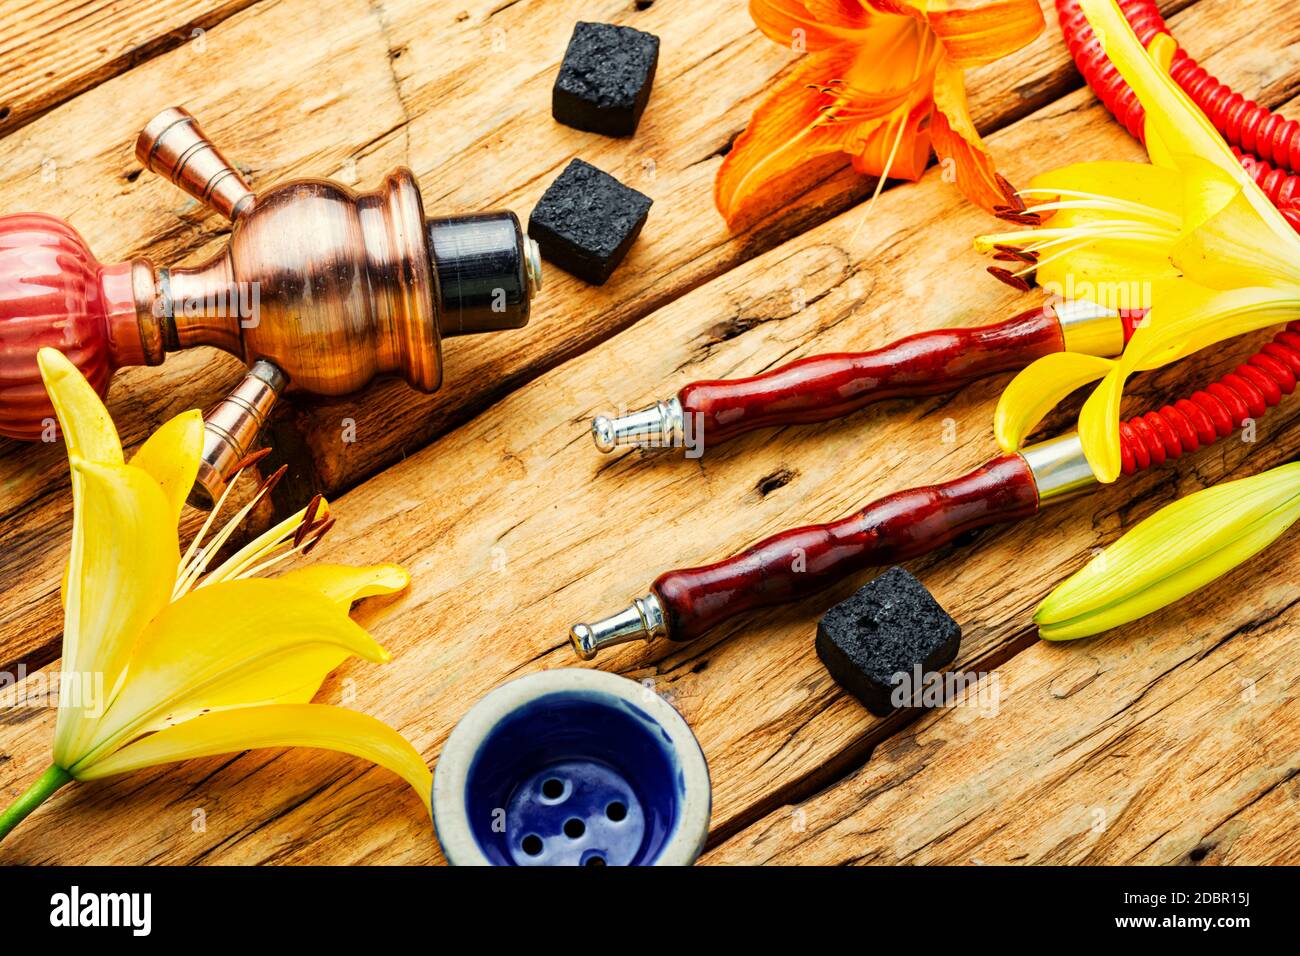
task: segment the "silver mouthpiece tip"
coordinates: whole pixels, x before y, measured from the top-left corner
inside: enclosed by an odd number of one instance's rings
[[[603,453],[612,452],[617,445],[615,424],[611,419],[605,416],[597,416],[593,421],[591,426],[592,438],[598,450]]]
[[[591,424],[591,434],[596,447],[603,453],[608,453],[618,447],[634,445],[651,448],[681,447],[683,435],[683,411],[678,399],[674,397],[666,401],[660,401],[637,411],[613,418],[598,415]]]
[[[594,659],[598,650],[594,644],[594,635],[590,626],[583,623],[573,625],[570,629],[570,638],[574,651],[582,660],[587,661]]]
[[[570,639],[575,653],[583,660],[588,661],[594,659],[600,650],[607,647],[640,640],[651,641],[657,636],[666,636],[667,630],[663,608],[657,596],[652,592],[643,597],[635,599],[628,608],[590,623],[576,623],[570,629]]]

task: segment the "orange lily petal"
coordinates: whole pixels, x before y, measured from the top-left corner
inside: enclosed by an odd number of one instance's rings
[[[971,119],[968,108],[962,71],[945,60],[939,64],[935,74],[934,95],[935,112],[931,122],[930,133],[934,149],[942,162],[952,161],[957,186],[968,199],[990,212],[998,205],[1017,205],[1017,201],[1009,184],[997,173],[995,165]]]
[[[719,170],[715,184],[715,204],[731,227],[777,210],[843,164],[845,140],[855,132],[856,124],[825,123],[821,108],[832,101],[819,89],[809,89],[810,84],[824,85],[831,78],[846,76],[856,55],[852,45],[843,44],[802,58],[787,77],[780,81],[757,109],[745,131],[738,137]]]
[[[990,63],[1027,45],[1044,29],[1045,23],[1038,0],[869,0],[871,5],[882,12],[909,15],[925,21],[943,45],[954,66],[963,69]]]
[[[882,176],[887,168],[889,177],[915,181],[921,177],[928,165],[931,147],[931,136],[928,127],[932,111],[932,104],[927,98],[906,115],[896,113],[871,125],[868,134],[860,141],[856,135],[849,147],[853,154],[853,165],[855,170],[865,175]]]
[[[825,49],[849,38],[853,33],[867,28],[872,15],[858,0],[762,0],[750,0],[749,9],[755,23],[763,34],[781,45],[797,49],[802,41],[803,50],[814,51]]]

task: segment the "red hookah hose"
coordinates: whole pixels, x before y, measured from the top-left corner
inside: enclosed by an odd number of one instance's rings
[[[1261,351],[1203,390],[1154,412],[1133,418],[1121,425],[1122,469],[1126,474],[1165,463],[1229,435],[1249,418],[1258,418],[1295,390],[1300,374],[1300,323],[1292,323]],[[1247,170],[1293,226],[1300,231],[1300,177],[1284,171],[1300,168],[1300,123],[1286,119],[1233,91],[1210,74],[1180,47],[1174,54],[1169,73],[1219,129]],[[1144,139],[1144,109],[1102,49],[1076,0],[1055,0],[1065,41],[1078,68],[1098,97],[1136,139]],[[1117,0],[1122,11],[1144,46],[1157,34],[1169,31],[1153,0]],[[1126,321],[1126,341],[1133,331]]]
[[[1286,119],[1235,92],[1211,75],[1180,47],[1174,54],[1169,73],[1209,117],[1248,172],[1293,227],[1300,231],[1300,177],[1288,171],[1300,168],[1300,123]],[[1144,140],[1144,108],[1102,49],[1076,0],[1055,0],[1063,35],[1077,68],[1105,106],[1139,142]],[[1119,6],[1144,46],[1156,35],[1169,31],[1153,0],[1118,0]]]
[[[1210,74],[1180,47],[1175,51],[1169,75],[1191,96],[1229,143],[1260,162],[1289,171],[1300,171],[1300,122],[1288,120],[1236,92]],[[1144,108],[1104,53],[1076,0],[1055,0],[1064,39],[1075,62],[1090,87],[1134,137],[1143,139]],[[1118,0],[1119,6],[1144,46],[1157,34],[1170,32],[1153,0]]]
[[[1153,412],[1132,418],[1120,425],[1122,472],[1129,474],[1173,460],[1229,435],[1249,419],[1257,419],[1294,391],[1300,378],[1300,322],[1293,322],[1275,336],[1274,340],[1234,370],[1193,395]]]

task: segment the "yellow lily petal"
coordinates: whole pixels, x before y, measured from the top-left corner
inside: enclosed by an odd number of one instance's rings
[[[138,633],[168,604],[179,558],[172,511],[159,485],[146,472],[128,466],[87,462],[74,455],[72,462],[74,497],[73,546],[67,576],[63,651],[64,669],[101,687],[105,699],[89,702],[101,708],[113,699]],[[68,768],[98,722],[88,709],[73,702],[59,707],[54,749],[55,763]]]
[[[1172,150],[1161,138],[1160,123],[1151,121],[1150,113],[1145,115],[1144,122],[1143,141],[1152,164],[1172,170],[1178,169]],[[1177,48],[1177,42],[1168,34],[1156,34],[1147,46],[1147,50],[1158,69],[1163,73],[1168,75],[1172,65],[1173,56]]]
[[[1196,156],[1215,164],[1236,181],[1250,205],[1274,234],[1279,245],[1290,248],[1292,261],[1300,261],[1300,238],[1242,167],[1211,122],[1180,86],[1157,64],[1143,47],[1114,0],[1080,0],[1080,5],[1108,57],[1135,93],[1145,109],[1147,134],[1154,132],[1159,143],[1176,158],[1178,153]]]
[[[45,387],[56,413],[69,456],[75,455],[88,462],[120,465],[124,463],[122,447],[114,424],[102,401],[74,364],[58,350],[48,347],[38,350],[37,361]]]
[[[1105,376],[1117,364],[1114,360],[1076,353],[1063,352],[1050,354],[1037,360],[1020,372],[1003,392],[995,414],[995,433],[999,445],[1008,452],[1016,451],[1052,408],[1076,389]]]
[[[332,750],[363,758],[393,771],[414,788],[429,811],[432,776],[419,752],[401,735],[374,717],[342,708],[316,704],[295,704],[240,708],[202,715],[151,735],[74,774],[80,780],[97,779],[159,764],[261,748],[304,747]]]
[[[1123,388],[1130,374],[1163,366],[1218,342],[1287,321],[1300,311],[1300,286],[1281,288],[1247,288],[1208,293],[1192,284],[1170,284],[1163,287],[1167,294],[1182,287],[1184,307],[1200,298],[1200,306],[1181,313],[1162,302],[1154,306],[1147,322],[1136,331],[1124,353],[1083,406],[1079,420],[1079,432],[1087,458],[1099,482],[1114,482],[1122,471],[1119,429]]]
[[[1183,232],[1184,236],[1196,230],[1219,213],[1242,193],[1237,182],[1212,163],[1194,156],[1179,155],[1174,158],[1179,167],[1178,178],[1183,186]],[[1257,217],[1252,217],[1257,238],[1266,239],[1269,235],[1267,228]]]
[[[1043,639],[1067,640],[1094,634],[1140,618],[1193,592],[1258,553],[1300,518],[1300,463],[1293,463],[1265,473],[1200,491],[1158,511],[1101,553],[1044,600],[1034,616]]]
[[[130,461],[131,466],[147,472],[158,482],[171,506],[177,524],[186,500],[197,476],[204,440],[203,417],[197,410],[191,410],[172,418],[151,435],[137,451]]]
[[[1158,211],[1173,220],[1182,220],[1184,211],[1185,189],[1181,175],[1177,172],[1152,166],[1148,163],[1120,161],[1095,161],[1071,164],[1037,175],[1030,180],[1029,187],[1036,197],[1057,194],[1067,200],[1077,192],[1087,193]],[[1065,209],[1054,213],[1051,220],[1053,225],[1062,222],[1072,225],[1098,218],[1097,213],[1086,210]]]
[[[192,591],[168,606],[138,638],[127,681],[105,714],[88,749],[66,768],[75,774],[141,734],[192,718],[202,712],[286,700],[308,699],[345,655],[353,654],[375,662],[388,661],[388,654],[335,603],[318,594],[271,579],[252,578],[219,584]]]
[[[404,568],[394,564],[387,564],[361,567],[333,564],[312,564],[288,572],[278,578],[280,582],[316,592],[340,605],[345,612],[351,607],[352,603],[362,598],[399,592],[409,584],[411,578]]]
[[[1122,458],[1119,426],[1124,388],[1129,370],[1122,363],[1107,374],[1085,402],[1079,418],[1079,435],[1085,456],[1094,475],[1101,483],[1113,483],[1122,472]]]
[[[1189,277],[1200,283],[1222,289],[1229,289],[1244,285],[1293,285],[1300,281],[1300,260],[1296,259],[1297,249],[1277,243],[1255,213],[1246,196],[1238,191],[1224,204],[1176,243],[1171,250],[1171,260]]]

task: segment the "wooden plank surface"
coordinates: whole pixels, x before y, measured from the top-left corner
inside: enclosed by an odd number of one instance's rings
[[[188,43],[197,50],[205,46],[206,31],[256,0],[169,0],[165,3],[124,0],[28,0],[7,4],[0,12],[0,135],[7,135],[64,101],[163,52]]]
[[[576,345],[520,375],[521,384],[490,407],[462,406],[467,421],[339,499],[340,524],[319,552],[320,560],[400,560],[415,576],[409,593],[362,607],[395,660],[388,667],[348,664],[329,680],[320,698],[370,712],[399,727],[432,763],[453,723],[483,693],[511,675],[572,663],[564,633],[571,620],[618,607],[666,567],[717,557],[778,528],[839,515],[881,492],[961,473],[993,453],[988,422],[1000,382],[984,382],[948,399],[887,403],[838,423],[748,436],[693,463],[635,451],[599,458],[584,433],[590,414],[667,395],[691,379],[757,371],[811,352],[864,347],[924,328],[983,321],[1035,302],[986,278],[968,240],[990,223],[933,170],[920,185],[886,191],[867,222],[856,208],[764,250],[753,236],[738,239],[737,259],[674,286],[685,264],[655,274],[668,291],[609,288],[603,295],[562,287],[551,322]],[[1295,632],[1294,581],[1270,572],[1295,554],[1279,549],[1161,620],[1063,649],[1037,645],[1027,625],[1031,606],[1096,548],[1177,494],[1278,463],[1300,451],[1300,411],[1292,402],[1261,425],[1258,444],[1231,442],[1151,475],[911,565],[967,630],[957,667],[1005,674],[1009,690],[995,722],[946,711],[911,724],[874,719],[838,690],[811,652],[815,615],[861,581],[801,606],[748,618],[695,645],[635,647],[601,660],[601,666],[650,682],[683,712],[701,740],[714,775],[714,861],[886,859],[947,859],[1175,859],[1211,842],[1202,859],[1295,860],[1295,840],[1285,824],[1296,795],[1284,768],[1295,766],[1294,658],[1278,633]],[[0,847],[0,860],[19,862],[436,862],[437,846],[415,798],[385,773],[331,754],[260,752],[160,769],[62,792]],[[1300,24],[1276,31],[1266,47],[1252,40],[1252,23],[1288,10],[1281,0],[1253,4],[1249,22],[1229,0],[1200,0],[1172,21],[1178,37],[1222,77],[1270,104],[1289,101],[1300,53]],[[1056,99],[990,139],[1013,179],[1077,159],[1142,155],[1083,90]],[[39,708],[12,712],[0,732],[0,796],[12,795],[47,763],[53,712]],[[49,577],[2,630],[6,647],[46,617],[66,532],[57,519],[23,539]],[[158,393],[153,369],[115,390],[138,438],[177,399]],[[5,498],[9,515],[44,507],[37,485],[59,466],[57,449],[40,449],[23,498]],[[586,339],[587,313],[631,297],[643,307]],[[639,268],[655,269],[687,232],[647,235]],[[1140,379],[1133,393],[1151,401],[1187,380],[1185,368]],[[1096,841],[1077,825],[1076,803],[1106,812],[1111,836]],[[1223,696],[1237,670],[1258,684],[1253,710]],[[1197,766],[1225,763],[1204,781],[1179,766],[1170,741],[1184,741]],[[415,57],[396,17],[388,16],[377,44]],[[679,202],[702,217],[714,160]],[[820,213],[829,214],[860,186],[831,183]],[[993,807],[1001,816],[947,835],[947,826]],[[1171,800],[1181,814],[1165,836],[1150,832]],[[879,801],[897,801],[898,830],[881,825]],[[399,103],[427,93],[398,71]],[[1027,739],[1035,742],[1042,772],[1029,753],[993,760]],[[998,808],[998,787],[1009,778],[1017,795]],[[1012,835],[994,828],[1021,808]],[[1125,836],[1114,821],[1125,814],[1138,825]],[[1072,774],[1080,778],[1058,802],[1053,795]],[[1189,784],[1157,800],[1165,780]],[[233,31],[261,5],[222,25]],[[927,775],[924,795],[908,773]],[[1123,786],[1105,775],[1122,765]]]
[[[1293,536],[1244,567],[1220,587],[1202,592],[1155,620],[1135,623],[1097,639],[1061,645],[1037,641],[996,671],[997,696],[972,696],[966,706],[933,712],[878,746],[863,769],[797,806],[779,808],[705,857],[708,863],[1174,864],[1288,862],[1300,861],[1300,831],[1294,826],[1300,793],[1300,698],[1296,692],[1300,650],[1295,639],[1300,613],[1295,577],[1278,572],[1300,561],[1300,538]]]
[[[216,251],[227,227],[168,184],[141,172],[132,155],[134,134],[158,108],[185,103],[256,187],[294,176],[332,174],[368,186],[399,162],[410,164],[423,181],[427,208],[448,213],[504,205],[525,215],[558,170],[579,154],[655,197],[654,214],[625,265],[607,286],[593,289],[552,267],[529,328],[507,335],[458,339],[446,343],[447,382],[437,395],[421,396],[398,382],[376,383],[363,394],[338,401],[288,399],[268,436],[292,471],[278,503],[286,511],[317,490],[334,495],[401,458],[563,360],[606,339],[666,302],[847,206],[870,185],[843,172],[813,191],[785,217],[730,238],[711,206],[711,184],[723,151],[792,56],[758,34],[742,10],[720,18],[712,6],[663,0],[645,12],[630,12],[622,1],[496,4],[339,3],[317,30],[299,29],[316,7],[306,0],[255,5],[205,33],[203,53],[178,48],[92,90],[0,142],[0,192],[9,211],[34,207],[70,219],[104,261],[143,254],[160,263],[200,260]],[[39,626],[56,608],[60,560],[45,543],[64,539],[71,521],[58,452],[0,441],[0,578],[20,590],[0,611],[0,667],[45,664],[58,652],[48,628]],[[652,104],[634,141],[614,141],[568,129],[549,120],[549,86],[573,21],[582,16],[632,22],[663,36],[663,61]],[[114,379],[108,403],[129,446],[181,408],[214,405],[240,374],[237,360],[205,349],[171,356],[162,368],[125,370]],[[994,129],[1043,105],[1078,82],[1049,9],[1049,30],[1016,58],[971,73],[971,105],[981,129]]]

